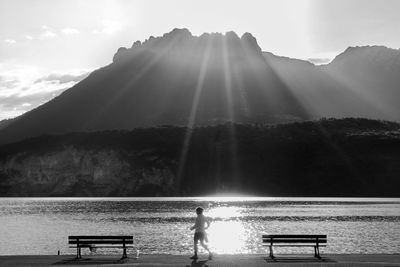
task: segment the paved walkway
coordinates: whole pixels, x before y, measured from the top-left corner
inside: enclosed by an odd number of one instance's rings
[[[314,266],[312,267],[321,266],[396,266],[400,267],[400,254],[382,255],[384,254],[374,255],[356,255],[351,254],[347,255],[324,255],[321,261],[305,255],[297,256],[293,255],[278,257],[276,261],[271,260],[262,255],[215,255],[213,260],[209,261],[206,256],[202,257],[197,261],[190,261],[189,256],[175,255],[141,255],[138,260],[130,258],[121,262],[118,256],[85,256],[83,260],[74,260],[74,255],[50,256],[0,256],[0,266],[9,266],[13,267],[20,266],[113,266],[144,266],[148,267],[153,266],[163,266],[204,267],[214,267],[218,266],[225,267],[233,267],[280,266]]]

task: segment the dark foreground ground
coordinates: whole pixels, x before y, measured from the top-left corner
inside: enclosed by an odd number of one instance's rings
[[[207,257],[202,257],[196,262],[190,260],[189,256],[175,255],[142,255],[137,260],[132,258],[122,261],[119,260],[119,256],[87,256],[80,260],[74,260],[74,255],[52,256],[0,256],[0,266],[185,266],[207,267],[222,266],[232,267],[241,266],[249,267],[262,266],[400,266],[400,254],[387,254],[367,255],[351,254],[331,255],[323,255],[321,261],[305,255],[287,255],[278,257],[276,261],[273,261],[263,255],[215,255],[213,260],[207,260]]]

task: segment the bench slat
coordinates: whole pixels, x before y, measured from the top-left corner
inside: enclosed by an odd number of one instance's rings
[[[133,239],[99,239],[101,238],[97,239],[83,238],[78,238],[76,239],[68,239],[68,242],[77,242],[79,239],[79,242],[87,241],[91,241],[95,242],[97,241],[114,242],[133,242]]]
[[[294,239],[269,239],[267,240],[263,240],[263,243],[315,243],[327,243],[327,240],[319,240],[317,241],[316,239],[312,240]]]
[[[301,245],[303,244],[295,245],[287,245],[271,244],[275,247],[315,247],[315,245]],[[317,247],[326,247],[326,245],[320,245]],[[268,247],[271,245],[264,245],[263,243],[263,246]]]
[[[327,238],[327,235],[262,235],[263,238],[318,238]]]
[[[133,241],[124,241],[126,242],[119,241],[115,241],[97,240],[79,240],[79,242],[77,241],[70,241],[69,244],[102,244],[133,244]]]
[[[122,246],[92,246],[92,248],[125,248]],[[126,249],[135,248],[132,246],[125,246]],[[80,245],[80,248],[89,248],[91,247],[87,246],[85,247],[86,246],[81,247]],[[69,246],[69,248],[78,248],[75,246]]]
[[[67,237],[70,239],[133,239],[133,236],[71,236]]]

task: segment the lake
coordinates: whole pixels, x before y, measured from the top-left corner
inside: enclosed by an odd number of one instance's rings
[[[69,235],[97,235],[132,234],[137,248],[143,254],[192,254],[193,233],[188,228],[193,225],[195,214],[194,209],[198,206],[205,207],[205,215],[211,217],[213,221],[208,231],[209,244],[214,253],[238,254],[265,253],[265,249],[261,246],[261,234],[328,234],[328,245],[321,253],[398,253],[400,249],[400,199],[350,198],[248,198],[206,197],[204,198],[0,198],[0,255],[35,254],[41,255],[56,254],[59,249],[62,254],[73,254],[76,250],[68,248],[67,239]],[[276,253],[300,252],[313,254],[313,248],[277,248]],[[103,249],[95,252],[99,254],[112,252]]]

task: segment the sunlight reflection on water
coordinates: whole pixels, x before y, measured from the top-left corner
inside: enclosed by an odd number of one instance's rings
[[[240,208],[233,206],[229,207],[221,206],[210,209],[207,213],[207,216],[214,218],[221,218],[223,221],[214,221],[208,232],[209,239],[211,248],[214,252],[224,254],[228,254],[243,253],[243,249],[245,246],[245,242],[247,238],[245,228],[242,222],[235,220],[226,220],[233,217],[237,218],[241,216]]]
[[[208,232],[209,237],[210,247],[214,252],[221,254],[226,254],[245,253],[243,250],[245,246],[245,242],[247,239],[245,228],[242,222],[238,221],[220,221],[214,223]]]
[[[217,207],[211,208],[211,209],[207,211],[207,216],[211,217],[212,218],[218,218],[225,219],[235,217],[240,217],[241,215],[240,209],[238,207],[232,206],[229,207],[225,206],[219,206]]]

